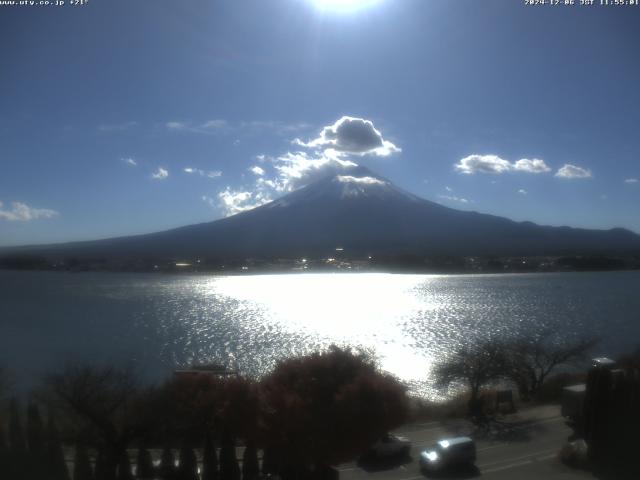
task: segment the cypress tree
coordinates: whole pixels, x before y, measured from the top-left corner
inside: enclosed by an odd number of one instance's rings
[[[83,445],[77,444],[75,448],[74,459],[74,465],[73,480],[94,480],[93,470],[92,469],[90,459],[87,450]]]
[[[248,442],[244,451],[243,457],[242,470],[242,480],[256,480],[259,476],[259,466],[256,445],[252,442]]]
[[[69,480],[69,474],[66,463],[62,444],[60,440],[59,435],[52,412],[49,410],[47,421],[47,462],[49,470],[49,478],[52,480]]]
[[[261,471],[263,475],[273,475],[279,473],[279,468],[273,448],[268,447],[263,450],[262,467]]]
[[[154,478],[155,474],[151,455],[149,451],[145,448],[139,448],[137,458],[137,464],[136,477],[143,480],[150,480]]]
[[[37,405],[33,403],[29,403],[27,410],[27,441],[29,452],[29,468],[34,478],[41,478],[48,473],[47,462],[47,452],[44,427]]]
[[[9,440],[8,451],[10,474],[12,480],[20,480],[29,478],[29,465],[27,459],[27,451],[25,438],[22,425],[19,405],[16,398],[12,398],[10,403],[9,420]]]
[[[110,480],[106,460],[106,455],[103,448],[98,450],[98,451],[95,463],[95,469],[94,467],[95,476],[96,480]]]
[[[125,450],[121,455],[118,464],[117,480],[134,480],[134,475],[133,477],[130,459],[128,454]]]
[[[193,450],[186,445],[185,445],[180,449],[179,460],[179,465],[177,478],[180,480],[198,480],[197,465],[197,459]]]
[[[175,458],[173,452],[170,448],[166,447],[163,451],[161,456],[161,460],[159,470],[159,475],[161,479],[166,480],[172,480],[176,478]]]
[[[11,458],[8,445],[6,441],[5,432],[4,432],[2,419],[0,419],[0,478],[13,478],[12,473],[12,469]]]
[[[44,456],[46,451],[46,447],[44,427],[37,405],[33,403],[29,403],[27,411],[27,440],[29,451],[32,455]]]
[[[240,480],[241,476],[236,454],[234,438],[229,431],[225,430],[222,437],[220,456],[220,480]]]
[[[212,433],[208,432],[206,433],[203,454],[203,463],[202,480],[218,480],[219,476],[218,471],[218,462],[214,439]]]
[[[20,412],[18,402],[16,398],[12,398],[10,403],[9,424],[9,442],[10,452],[13,457],[22,459],[26,453],[26,444],[20,416]]]

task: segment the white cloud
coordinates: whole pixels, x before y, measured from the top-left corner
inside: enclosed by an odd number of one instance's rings
[[[293,191],[321,178],[328,176],[346,172],[358,165],[352,161],[340,159],[333,152],[329,151],[318,157],[312,157],[304,152],[288,153],[274,159],[274,167],[279,173],[279,177],[278,181],[281,191]]]
[[[51,218],[60,214],[56,210],[33,208],[21,202],[12,202],[10,209],[3,208],[3,203],[0,201],[0,220],[15,221],[21,221],[25,222],[42,218]]]
[[[274,132],[278,135],[283,135],[290,134],[304,130],[309,129],[311,125],[303,122],[295,123],[288,123],[272,120],[255,120],[251,121],[239,122],[239,128],[244,130],[263,131],[270,131]]]
[[[460,197],[447,195],[438,195],[438,197],[442,199],[465,204],[471,203],[468,199]]]
[[[204,195],[201,198],[203,201],[213,208],[216,208],[218,205],[216,201],[216,200],[211,197]]]
[[[635,184],[639,183],[639,180],[636,178],[628,178],[624,180],[625,185],[626,184]]]
[[[250,210],[271,201],[273,199],[268,195],[261,191],[253,192],[238,190],[233,190],[228,187],[223,191],[218,193],[218,198],[221,206],[226,216],[230,216],[245,211]],[[210,197],[203,197],[203,199],[213,206]]]
[[[524,189],[519,189],[517,193],[521,194],[522,195],[526,195],[529,193]]]
[[[138,164],[136,160],[132,158],[122,158],[122,161],[128,165],[131,166],[137,166]]]
[[[546,173],[552,170],[542,159],[535,159],[521,159],[516,161],[513,165],[513,169],[517,171],[521,171],[529,173]]]
[[[188,128],[188,125],[182,122],[172,121],[171,122],[167,122],[165,125],[167,129],[172,130],[184,130]]]
[[[219,205],[227,216],[251,209],[271,201],[276,197],[284,193],[298,189],[316,180],[327,176],[345,174],[341,181],[379,182],[371,177],[351,177],[347,175],[357,164],[353,162],[324,154],[317,157],[313,157],[304,152],[288,153],[276,158],[264,157],[270,161],[277,173],[276,177],[268,178],[264,175],[259,175],[252,186],[235,189],[228,186],[222,192],[218,193]]]
[[[454,190],[451,187],[447,186],[445,186],[445,190],[448,192],[452,192]]]
[[[317,138],[304,143],[301,139],[294,139],[295,144],[308,148],[315,148],[333,151],[342,154],[387,156],[402,151],[397,146],[383,138],[381,132],[376,129],[370,120],[355,117],[343,116],[332,125],[324,127]]]
[[[455,169],[462,173],[471,175],[476,173],[495,174],[499,174],[510,171],[513,168],[510,162],[495,155],[477,155],[473,154],[461,159],[458,164],[455,165]]]
[[[187,167],[183,169],[183,171],[188,174],[196,174],[203,177],[212,178],[217,178],[221,176],[222,172],[218,170],[208,171],[191,167]]]
[[[383,181],[364,175],[354,175],[354,169],[359,165],[349,159],[349,155],[372,155],[385,156],[401,150],[382,138],[380,131],[375,130],[371,121],[350,117],[343,117],[334,124],[323,129],[319,138],[306,143],[296,139],[294,143],[313,150],[309,152],[304,151],[288,152],[276,157],[265,155],[256,155],[256,159],[260,164],[270,163],[270,169],[257,165],[250,166],[249,170],[257,177],[253,185],[235,189],[229,186],[218,194],[220,205],[227,216],[253,208],[268,202],[281,194],[299,189],[314,181],[330,176],[338,176],[338,181],[357,183],[384,183]],[[267,170],[274,171],[275,175],[268,176]],[[259,127],[253,122],[252,127]]]
[[[577,166],[570,164],[566,164],[558,170],[555,175],[557,177],[570,179],[581,178],[589,178],[593,176],[590,170]]]
[[[265,174],[265,170],[262,168],[258,166],[252,166],[250,169],[251,172],[258,176],[262,176]]]
[[[158,167],[157,171],[153,173],[152,174],[151,176],[153,179],[160,180],[166,179],[169,175],[169,171],[161,167]]]
[[[227,129],[228,125],[227,120],[217,119],[212,119],[199,124],[194,124],[190,122],[174,121],[167,122],[165,126],[168,130],[178,132],[184,132],[204,134],[211,134]]]
[[[266,189],[273,190],[276,192],[282,192],[282,185],[276,180],[271,180],[260,177],[256,182],[256,186],[260,189]]]
[[[367,176],[361,177],[350,176],[344,175],[339,175],[336,177],[339,182],[346,183],[354,183],[371,185],[376,184],[380,185],[384,185],[387,183],[382,180],[372,177]]]
[[[104,133],[119,132],[123,132],[129,130],[138,126],[138,122],[133,121],[129,121],[118,124],[102,125],[98,126],[98,131]]]
[[[537,174],[551,171],[551,169],[542,159],[520,159],[513,163],[496,155],[481,155],[473,154],[462,159],[455,165],[455,169],[464,174],[474,174],[478,173],[489,174],[500,174],[513,171]]]
[[[219,129],[227,127],[228,124],[227,124],[226,120],[218,119],[214,119],[216,120],[209,120],[203,123],[200,128],[207,130],[208,129]]]
[[[184,132],[204,134],[237,132],[238,133],[258,133],[266,131],[281,135],[291,134],[303,130],[307,129],[311,126],[306,123],[288,123],[272,120],[261,121],[259,120],[231,123],[223,119],[212,119],[203,122],[181,121],[171,121],[165,123],[165,127],[169,130],[179,132]],[[240,143],[240,139],[235,139],[233,143],[235,145]]]

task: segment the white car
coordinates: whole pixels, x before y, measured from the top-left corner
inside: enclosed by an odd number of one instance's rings
[[[373,445],[369,449],[365,454],[367,457],[380,459],[394,457],[408,456],[411,448],[411,443],[408,438],[391,434],[386,434]]]
[[[468,437],[455,437],[439,440],[435,445],[422,451],[419,460],[421,470],[429,472],[434,472],[451,467],[467,465],[472,465],[476,459],[476,446],[474,440]]]

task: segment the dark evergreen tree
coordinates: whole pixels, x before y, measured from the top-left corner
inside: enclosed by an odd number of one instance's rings
[[[262,468],[261,470],[263,475],[273,475],[278,473],[279,469],[274,450],[271,448],[267,447],[263,449]]]
[[[137,464],[136,477],[143,480],[152,480],[155,476],[155,470],[153,466],[152,458],[150,452],[145,448],[140,448],[138,451],[137,460]]]
[[[21,480],[29,478],[29,465],[27,457],[27,451],[26,444],[21,417],[19,405],[17,399],[13,398],[10,403],[9,418],[9,439],[8,452],[10,472],[12,480]]]
[[[243,457],[242,470],[242,480],[256,480],[259,476],[259,466],[257,454],[257,448],[253,442],[248,442],[244,451]]]
[[[75,448],[74,459],[73,480],[94,480],[93,469],[92,471],[91,462],[87,450],[83,445],[77,444]]]
[[[100,448],[97,454],[94,471],[96,480],[112,480],[115,476],[109,470],[106,460],[106,455],[104,449]]]
[[[212,433],[208,432],[205,437],[205,440],[203,454],[203,463],[202,480],[218,480],[219,476],[218,469],[218,461],[214,439]]]
[[[161,479],[166,480],[174,480],[176,477],[176,473],[175,460],[173,452],[170,448],[166,447],[163,451],[161,456],[161,460],[159,468],[159,475]]]
[[[237,459],[236,454],[235,440],[232,434],[226,429],[223,431],[220,454],[220,480],[240,480],[241,476],[240,470]]]
[[[197,465],[197,459],[194,450],[185,445],[180,449],[179,458],[179,465],[177,477],[180,480],[198,480]]]
[[[592,369],[589,373],[587,381],[587,391],[585,401],[585,438],[589,446],[589,456],[592,461],[599,462],[604,458],[604,449],[606,449],[606,435],[607,425],[609,421],[609,406],[611,383],[611,372],[607,369]]]
[[[27,411],[27,440],[29,451],[32,457],[34,456],[45,456],[46,452],[46,445],[44,427],[37,405],[33,403],[29,403]]]
[[[46,445],[47,453],[47,463],[50,480],[69,480],[69,474],[65,460],[63,447],[59,437],[59,435],[52,412],[49,411],[47,422],[47,441]]]
[[[5,432],[4,432],[2,419],[0,417],[0,478],[12,478],[12,466],[11,458],[8,445],[6,441]]]
[[[33,478],[41,478],[48,474],[47,456],[47,452],[44,427],[37,405],[33,403],[29,403],[27,410],[27,441],[29,453],[29,467],[30,473]]]
[[[125,451],[120,457],[118,464],[117,480],[134,480],[134,477],[132,471],[130,459],[128,453]]]
[[[17,399],[13,398],[10,403],[9,424],[9,444],[11,455],[15,458],[23,458],[27,451],[26,444],[21,419],[19,405]]]

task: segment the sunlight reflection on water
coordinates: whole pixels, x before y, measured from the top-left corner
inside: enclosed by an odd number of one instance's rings
[[[382,367],[409,384],[412,391],[430,397],[438,396],[428,379],[434,361],[445,356],[463,341],[474,341],[499,335],[511,336],[542,328],[563,329],[568,337],[580,335],[597,312],[594,308],[586,317],[577,311],[579,298],[557,290],[563,287],[531,275],[505,276],[486,275],[464,276],[365,274],[296,274],[243,276],[189,277],[167,284],[169,301],[153,306],[154,320],[164,319],[165,352],[178,364],[188,364],[195,361],[227,361],[230,357],[246,372],[256,375],[264,374],[280,359],[309,352],[332,344],[347,345],[373,352]],[[161,308],[167,309],[166,315],[156,315]],[[181,311],[177,322],[174,314]]]
[[[164,336],[169,340],[164,349],[177,364],[187,364],[199,361],[227,361],[231,357],[242,370],[258,376],[271,369],[277,360],[296,354],[304,354],[331,344],[348,345],[374,354],[382,368],[409,382],[422,382],[437,350],[422,351],[408,328],[416,318],[443,307],[427,294],[430,285],[439,276],[367,274],[323,274],[210,277],[194,277],[167,286],[170,291],[167,296],[173,300],[164,303],[164,308],[176,311],[178,304],[188,304],[177,323],[168,312],[162,313]],[[152,310],[159,311],[156,304]]]
[[[0,320],[0,363],[14,364],[23,378],[34,378],[68,359],[83,359],[132,362],[151,378],[160,379],[177,366],[186,366],[196,362],[235,362],[242,372],[258,376],[271,370],[278,360],[324,348],[332,344],[347,345],[373,353],[383,368],[408,383],[412,391],[432,398],[438,396],[429,377],[433,362],[444,357],[463,342],[473,342],[496,336],[512,336],[549,328],[567,338],[593,334],[603,339],[595,354],[612,356],[635,347],[640,335],[637,313],[640,309],[640,272],[481,275],[329,274],[293,274],[248,276],[123,274],[82,273],[73,275],[42,272],[0,272],[0,303],[5,308]]]

